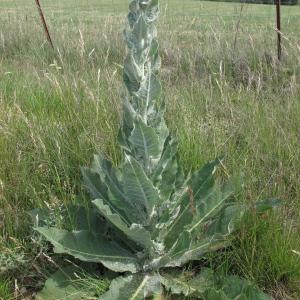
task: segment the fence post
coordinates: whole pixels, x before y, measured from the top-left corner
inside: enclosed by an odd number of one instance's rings
[[[39,0],[35,0],[39,13],[43,26],[45,33],[47,39],[53,49],[54,49],[54,46],[50,35],[46,21],[40,4]]]
[[[281,6],[281,0],[276,0],[276,12],[277,34],[277,49],[278,59],[280,62],[282,54],[281,41],[281,10],[280,12]]]

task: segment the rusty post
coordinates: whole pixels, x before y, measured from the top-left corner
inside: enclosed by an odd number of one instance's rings
[[[277,34],[277,49],[278,59],[280,62],[282,54],[281,41],[281,14],[280,10],[281,6],[281,0],[276,0],[276,12]]]
[[[45,33],[47,39],[53,49],[54,49],[54,46],[50,35],[46,21],[44,16],[43,11],[40,4],[39,0],[35,0],[39,13],[43,26]]]

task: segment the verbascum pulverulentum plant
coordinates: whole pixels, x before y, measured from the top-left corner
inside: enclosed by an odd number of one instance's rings
[[[161,84],[158,76],[161,62],[158,50],[157,33],[155,22],[159,15],[158,0],[134,0],[130,2],[129,25],[125,32],[125,39],[129,50],[124,63],[124,82],[128,92],[123,98],[123,117],[119,133],[119,142],[123,155],[123,161],[116,167],[102,155],[95,156],[92,167],[82,169],[85,184],[91,194],[93,207],[85,214],[79,213],[77,230],[69,231],[45,226],[35,227],[37,231],[53,244],[55,253],[68,254],[84,262],[100,263],[120,275],[112,281],[110,290],[98,298],[112,300],[143,299],[154,296],[161,296],[165,293],[180,294],[182,298],[189,296],[202,299],[270,299],[247,281],[234,276],[224,277],[214,274],[212,270],[204,268],[192,278],[185,278],[184,273],[177,269],[191,261],[201,260],[206,254],[229,246],[232,239],[232,233],[237,229],[248,206],[235,203],[230,184],[219,183],[214,180],[214,174],[220,162],[219,158],[210,162],[194,173],[184,174],[179,158],[176,139],[172,137],[164,119],[165,103],[161,95]],[[271,207],[272,203],[265,202],[256,205],[259,210]],[[43,295],[44,299],[49,298],[44,290]],[[74,295],[66,299],[76,299]],[[49,294],[52,290],[47,286]]]

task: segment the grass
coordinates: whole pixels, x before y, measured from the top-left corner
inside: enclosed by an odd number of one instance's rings
[[[11,291],[9,282],[6,280],[0,280],[0,299],[3,300],[1,299],[5,300],[10,299],[11,295]]]
[[[179,140],[181,158],[186,169],[194,169],[217,156],[225,154],[225,164],[222,176],[243,177],[244,186],[237,196],[243,201],[250,202],[275,196],[283,200],[283,206],[277,213],[256,217],[250,215],[233,248],[213,260],[220,261],[219,270],[240,274],[254,281],[278,299],[300,299],[300,258],[294,251],[300,251],[299,209],[300,163],[299,132],[300,126],[300,50],[299,46],[300,6],[282,8],[283,48],[283,62],[277,63],[274,24],[275,10],[274,6],[245,4],[240,17],[240,4],[193,1],[167,0],[162,2],[162,16],[159,26],[163,62],[162,77],[167,105],[167,122]],[[120,157],[116,141],[120,111],[120,97],[122,66],[125,46],[121,37],[128,2],[119,0],[87,1],[42,1],[55,45],[60,50],[54,52],[45,44],[43,33],[34,4],[24,0],[0,1],[0,253],[23,252],[28,259],[33,258],[30,224],[26,212],[34,207],[50,206],[58,212],[71,202],[89,200],[82,186],[79,166],[89,164],[93,154],[102,151],[116,163]],[[0,299],[6,297],[8,278],[13,283],[17,275],[13,275],[0,282]],[[25,279],[19,283],[30,286]]]

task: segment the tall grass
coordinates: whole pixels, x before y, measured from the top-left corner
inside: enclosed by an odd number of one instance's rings
[[[269,16],[269,7],[251,5],[242,17],[239,32],[235,31],[239,13],[234,4],[212,4],[208,2],[182,1],[167,1],[162,7],[163,16],[160,26],[161,51],[163,58],[162,78],[167,105],[167,121],[179,140],[181,156],[186,170],[198,167],[208,160],[225,153],[224,173],[220,176],[242,176],[245,184],[238,196],[242,201],[252,201],[269,197],[282,198],[284,204],[281,210],[274,214],[257,218],[250,216],[233,249],[215,259],[226,272],[240,273],[283,299],[288,295],[296,298],[300,277],[300,259],[292,250],[300,251],[299,223],[300,167],[299,130],[300,126],[300,51],[297,30],[300,26],[300,7],[283,9],[289,17],[284,18],[285,29],[284,60],[280,65],[276,60],[275,37],[271,19],[260,15]],[[30,224],[26,211],[34,207],[51,206],[54,211],[63,209],[67,203],[87,200],[81,184],[80,165],[88,165],[93,154],[102,151],[116,163],[119,159],[119,150],[116,144],[117,125],[120,114],[120,88],[124,47],[120,30],[125,19],[119,15],[123,4],[118,0],[113,7],[108,0],[91,10],[91,4],[77,6],[76,16],[67,0],[64,5],[44,2],[57,51],[53,51],[44,44],[42,30],[30,14],[21,16],[20,11],[8,10],[10,3],[0,3],[4,8],[0,14],[0,226],[0,251],[21,251],[31,255]],[[237,48],[233,49],[236,34]]]

